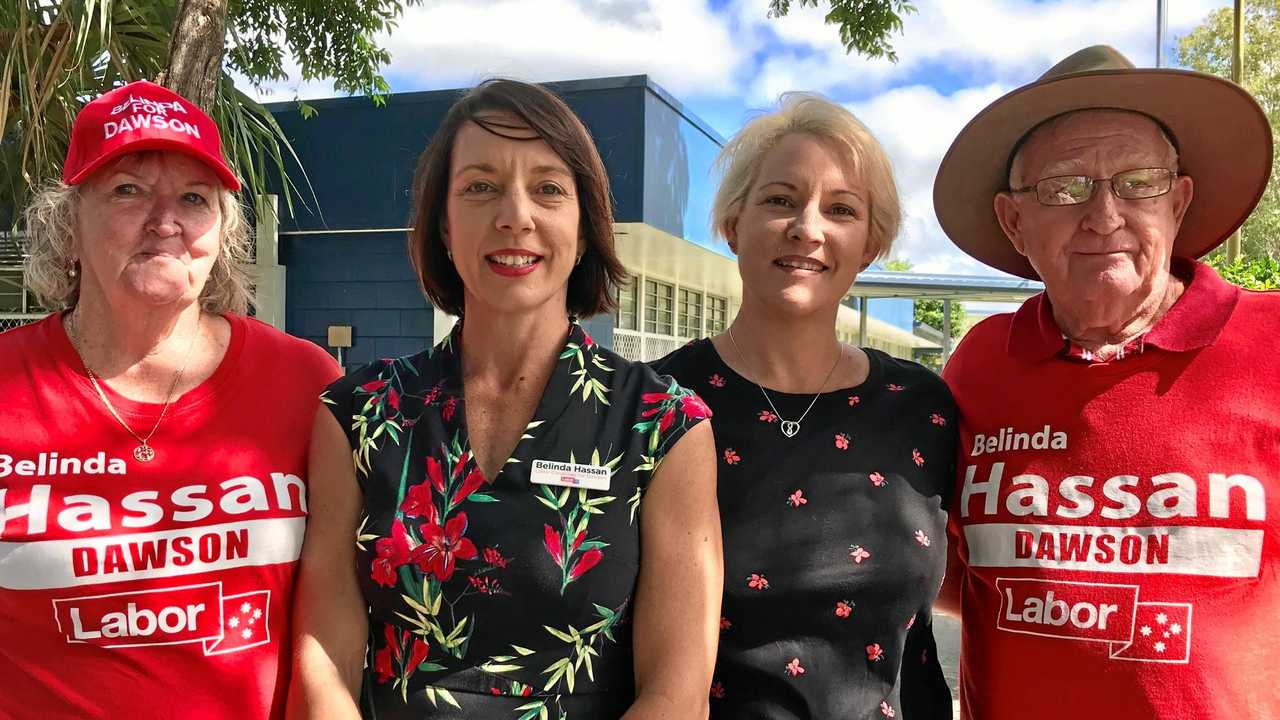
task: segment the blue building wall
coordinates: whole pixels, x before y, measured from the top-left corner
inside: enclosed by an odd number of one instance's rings
[[[347,367],[355,367],[380,358],[412,354],[432,343],[433,333],[433,312],[423,295],[405,255],[405,239],[402,233],[320,235],[286,238],[281,249],[281,262],[287,266],[286,325],[288,332],[325,346],[328,325],[349,325],[354,328],[353,347],[345,351],[344,362]]]
[[[715,238],[710,225],[711,212],[718,181],[712,175],[713,163],[724,142],[720,136],[689,113],[676,101],[658,87],[645,94],[644,119],[644,220],[650,225],[671,234],[730,257],[727,245]]]

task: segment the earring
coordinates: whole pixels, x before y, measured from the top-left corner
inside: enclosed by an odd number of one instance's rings
[[[452,261],[453,259],[452,253],[450,249],[446,248],[446,254],[449,260]]]
[[[575,267],[580,265],[584,256],[585,256],[585,253],[578,255],[576,260],[575,263]]]
[[[76,278],[78,273],[74,263],[68,268],[67,273],[68,277],[73,279]]]

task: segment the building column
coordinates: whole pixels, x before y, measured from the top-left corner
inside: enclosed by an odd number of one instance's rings
[[[279,264],[278,203],[278,196],[271,194],[257,196],[256,213],[256,248],[254,266],[254,277],[256,285],[255,317],[280,330],[285,331],[286,287],[286,268]]]
[[[859,316],[858,347],[866,347],[868,338],[868,310],[867,306],[869,301],[868,297],[859,297]]]
[[[942,358],[942,365],[945,366],[949,359],[952,351],[951,340],[951,300],[948,298],[943,299]]]

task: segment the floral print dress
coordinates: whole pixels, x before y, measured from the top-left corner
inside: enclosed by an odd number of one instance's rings
[[[708,339],[690,344],[653,364],[699,394],[715,413],[714,431],[719,459],[718,490],[725,549],[725,585],[717,666],[710,692],[712,717],[737,720],[950,718],[951,697],[933,648],[930,608],[943,579],[946,558],[945,511],[951,490],[956,442],[954,401],[940,378],[922,367],[867,348],[871,373],[861,386],[821,394],[794,437],[783,436],[780,419],[755,384],[729,369]],[[770,398],[787,420],[796,420],[815,397],[771,392]]]
[[[634,699],[630,618],[641,553],[639,523],[645,486],[663,457],[685,432],[710,414],[699,398],[641,364],[629,362],[599,346],[575,323],[526,432],[496,477],[485,478],[470,452],[461,379],[461,324],[434,349],[414,356],[376,362],[331,385],[323,398],[348,435],[363,499],[363,516],[356,540],[358,577],[370,612],[370,652],[362,702],[367,718],[593,719],[619,717]],[[604,478],[576,485],[567,464],[607,469]],[[533,471],[536,461],[555,462],[562,472]]]

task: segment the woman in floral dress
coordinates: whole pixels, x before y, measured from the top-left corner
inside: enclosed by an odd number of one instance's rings
[[[711,717],[729,719],[950,718],[950,696],[932,647],[931,607],[945,570],[945,525],[956,439],[954,403],[941,379],[922,367],[875,350],[841,345],[834,334],[837,311],[858,274],[878,256],[888,254],[899,224],[899,204],[889,163],[877,141],[849,112],[820,98],[792,94],[775,113],[755,119],[725,146],[720,160],[724,175],[714,206],[714,224],[736,254],[744,288],[741,309],[725,334],[692,343],[654,365],[701,395],[715,412],[714,432],[719,460],[719,494],[726,558],[719,656],[711,690]]]
[[[539,86],[491,80],[465,95],[449,112],[417,167],[410,257],[434,306],[465,318],[435,348],[413,356],[377,361],[330,386],[314,430],[310,519],[304,548],[297,608],[298,657],[290,708],[296,717],[355,718],[359,704],[367,717],[500,719],[699,718],[706,716],[722,578],[713,442],[703,402],[671,380],[596,345],[573,318],[607,311],[623,270],[614,252],[607,175],[586,130],[563,102]]]

